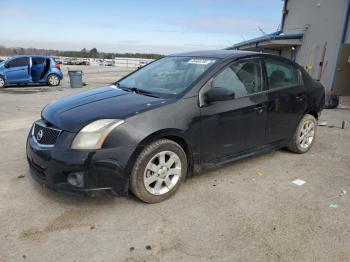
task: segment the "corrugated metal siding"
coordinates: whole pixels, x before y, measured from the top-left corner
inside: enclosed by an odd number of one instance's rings
[[[311,75],[316,79],[319,69],[319,64],[324,44],[327,42],[327,49],[324,64],[323,74],[321,80],[327,89],[331,87],[331,86],[337,59],[344,19],[348,0],[289,0],[287,8],[289,12],[286,18],[283,30],[284,34],[299,33],[304,33],[303,43],[300,49],[298,50],[296,62],[305,67],[306,65],[311,64],[312,68]]]
[[[350,43],[350,21],[349,21],[347,33],[346,40],[345,42],[348,43]]]

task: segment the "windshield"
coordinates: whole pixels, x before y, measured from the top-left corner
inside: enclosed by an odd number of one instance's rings
[[[3,64],[6,60],[7,59],[1,58],[0,59],[0,64]]]
[[[162,95],[175,95],[180,93],[188,87],[215,63],[217,59],[207,58],[181,57],[165,57],[144,67],[122,80],[118,82],[120,88],[137,89],[151,93]]]

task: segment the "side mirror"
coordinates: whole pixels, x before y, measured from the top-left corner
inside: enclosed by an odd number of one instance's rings
[[[4,65],[5,68],[9,68],[9,63],[8,63]]]
[[[208,102],[223,101],[230,100],[234,99],[235,95],[235,93],[234,92],[222,87],[212,87],[205,95],[206,101]]]

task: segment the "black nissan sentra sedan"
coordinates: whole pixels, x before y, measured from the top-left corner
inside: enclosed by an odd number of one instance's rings
[[[141,200],[150,203],[155,203],[166,199],[175,193],[186,177],[229,162],[274,149],[286,147],[296,153],[305,153],[310,149],[315,139],[317,119],[324,105],[324,87],[309,76],[302,67],[282,57],[258,53],[223,50],[186,53],[164,57],[124,77],[113,85],[94,89],[64,98],[48,105],[42,111],[41,119],[34,123],[28,137],[26,152],[32,176],[35,180],[54,190],[75,193],[103,190],[119,196],[127,195],[129,190]]]

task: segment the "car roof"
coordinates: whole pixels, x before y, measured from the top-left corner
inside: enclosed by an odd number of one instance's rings
[[[17,58],[25,57],[40,58],[51,58],[50,56],[36,55],[16,55],[14,56],[8,57],[12,59]]]
[[[208,50],[206,51],[200,51],[190,52],[175,54],[170,55],[170,56],[174,56],[203,57],[220,59],[242,57],[256,54],[260,54],[261,53],[247,51],[231,50]]]

